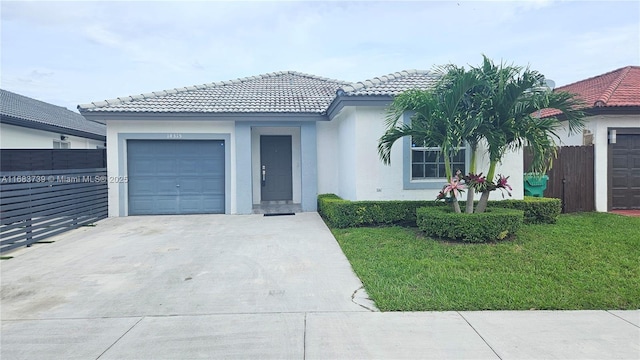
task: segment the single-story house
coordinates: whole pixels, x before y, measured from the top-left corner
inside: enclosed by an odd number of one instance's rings
[[[277,211],[316,211],[318,193],[334,193],[348,200],[435,199],[445,182],[443,160],[436,149],[413,146],[409,138],[397,142],[392,150],[390,166],[384,165],[378,157],[377,142],[385,130],[386,109],[396,94],[411,88],[427,89],[434,85],[435,76],[427,71],[407,70],[356,83],[345,82],[292,71],[277,72],[233,80],[155,92],[80,105],[78,109],[87,119],[107,123],[108,176],[114,180],[109,186],[109,217],[148,214],[220,213],[243,214]],[[510,176],[514,185],[513,198],[522,198],[522,153],[508,153],[497,172]],[[454,164],[466,171],[469,157],[468,151],[460,151]],[[492,197],[501,199],[499,192]]]
[[[595,208],[602,212],[618,209],[640,209],[640,66],[628,66],[610,72],[557,88],[555,91],[565,91],[577,94],[587,104],[584,134],[569,136],[564,132],[562,136],[562,145],[570,146],[583,145],[594,145]],[[542,117],[556,115],[557,111],[545,110]]]
[[[106,126],[100,123],[89,121],[79,114],[68,109],[21,95],[5,90],[0,90],[0,148],[5,149],[89,149],[104,148],[106,144]]]

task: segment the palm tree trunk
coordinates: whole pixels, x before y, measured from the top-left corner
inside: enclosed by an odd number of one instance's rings
[[[467,185],[467,196],[465,212],[469,214],[473,213],[474,209],[474,195],[475,193],[474,189]],[[476,172],[476,149],[477,145],[472,145],[470,150],[471,150],[470,164],[469,168],[469,172],[475,174]]]
[[[487,208],[488,200],[490,193],[490,191],[484,191],[482,194],[477,207],[476,208],[475,212],[477,213],[481,213],[485,212],[486,208]]]
[[[486,211],[487,206],[490,193],[490,190],[485,190],[482,194],[477,207],[475,211],[477,213],[482,213]],[[491,160],[489,170],[486,179],[492,183],[495,173],[496,166],[497,164],[497,160]]]
[[[451,183],[453,176],[450,163],[450,153],[447,148],[442,149],[445,165],[445,171],[447,179],[448,182]],[[453,208],[456,213],[461,213],[460,205],[459,204],[457,198],[456,198],[454,193],[452,191],[451,195],[453,198],[452,204]]]
[[[467,192],[468,190],[466,202],[465,213],[471,214],[474,210],[474,192],[473,188],[469,187],[467,187]]]
[[[457,199],[457,198],[454,197],[453,200],[453,206],[455,213],[461,213],[460,205]]]

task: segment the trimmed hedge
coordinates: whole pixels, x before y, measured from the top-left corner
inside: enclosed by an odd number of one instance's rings
[[[524,197],[524,200],[512,200],[494,201],[490,202],[491,207],[497,207],[522,210],[524,211],[524,224],[555,224],[562,209],[562,203],[560,199],[552,198]]]
[[[412,226],[416,226],[416,210],[421,207],[430,207],[447,208],[451,206],[443,202],[437,202],[432,200],[414,201],[354,201],[344,200],[333,194],[323,194],[318,196],[318,211],[330,227],[339,228],[366,226],[379,226],[399,224]],[[561,210],[561,203],[559,199],[525,197],[525,200],[514,200],[490,201],[489,208],[508,208],[524,210],[524,223],[555,223],[557,217]],[[461,202],[461,208],[464,209],[464,202]]]
[[[341,228],[380,225],[406,224],[411,225],[415,225],[416,221],[416,211],[418,207],[433,206],[442,206],[446,204],[432,201],[356,201],[344,200],[333,194],[324,194],[318,196],[318,211],[323,217],[330,227]]]
[[[446,208],[425,207],[417,209],[417,222],[418,228],[428,236],[449,240],[477,243],[503,240],[515,236],[522,224],[524,219],[524,211],[504,208],[492,208],[483,213],[465,214],[455,213],[452,209]]]

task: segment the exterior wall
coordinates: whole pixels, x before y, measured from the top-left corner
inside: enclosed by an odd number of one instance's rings
[[[595,205],[596,211],[603,212],[608,211],[608,137],[610,128],[640,128],[640,114],[636,115],[597,115],[586,118],[586,128],[593,134],[595,183],[594,186]],[[581,135],[575,136],[581,140],[575,143],[566,131],[561,133],[563,145],[583,145]]]
[[[339,149],[339,137],[338,128],[339,120],[334,119],[333,121],[322,121],[317,123],[317,160],[318,182],[318,193],[322,194],[330,193],[339,194],[339,167],[341,159]]]
[[[338,162],[338,183],[337,194],[345,199],[353,200],[357,199],[357,183],[358,177],[364,175],[358,173],[357,169],[358,157],[358,139],[356,126],[357,124],[357,113],[355,109],[345,109],[343,114],[334,120],[338,120],[338,148],[337,146],[338,156],[333,160]]]
[[[244,214],[251,214],[259,192],[254,185],[260,183],[259,174],[259,163],[255,162],[259,159],[259,137],[260,133],[271,134],[292,135],[292,160],[294,201],[299,200],[303,211],[317,211],[317,184],[318,180],[317,169],[317,134],[316,123],[311,121],[238,121],[235,124],[235,130],[232,136],[235,142],[235,155],[233,160],[236,171],[235,179],[235,201],[236,207],[233,213]]]
[[[0,148],[7,149],[53,149],[53,140],[60,140],[60,136],[64,135],[68,137],[66,141],[70,143],[70,149],[93,149],[104,147],[104,141],[97,140],[68,135],[62,132],[61,133],[44,131],[18,126],[0,123]]]
[[[356,114],[354,108],[344,108],[331,122],[317,122],[317,148],[318,194],[333,193],[345,199],[356,199],[356,186],[357,172],[353,164],[357,163],[356,151],[355,118]]]
[[[143,120],[137,121],[109,120],[107,124],[107,156],[108,178],[127,177],[126,159],[127,159],[125,139],[145,139],[149,138],[164,139],[170,139],[179,136],[183,139],[199,138],[203,136],[212,137],[226,136],[230,140],[226,147],[228,152],[227,177],[227,213],[236,213],[236,166],[234,136],[234,123],[230,121],[207,122],[201,121],[153,121]],[[127,188],[126,183],[110,183],[108,191],[109,197],[109,217],[128,216],[127,195]]]
[[[440,179],[429,183],[425,188],[407,189],[404,184],[405,168],[405,153],[404,148],[408,143],[401,139],[393,145],[390,165],[384,165],[379,158],[377,148],[378,140],[385,131],[385,107],[345,107],[330,123],[319,126],[319,151],[318,169],[320,176],[320,193],[335,193],[343,198],[351,200],[434,200],[444,184]],[[507,154],[497,169],[497,173],[511,177],[509,183],[513,186],[512,199],[523,199],[523,160],[521,152],[512,152]],[[479,154],[478,165],[480,171],[488,169],[488,157]],[[500,191],[492,192],[491,199],[503,199]],[[335,176],[331,171],[337,171],[337,181]],[[479,152],[484,153],[483,147]]]
[[[513,196],[509,197],[506,192],[502,192],[498,190],[491,192],[489,199],[491,200],[514,199],[523,199],[524,195],[524,187],[523,168],[524,164],[522,151],[518,150],[519,151],[508,151],[503,158],[501,163],[498,164],[496,168],[496,175],[500,174],[505,176],[509,176],[508,184],[514,189],[510,192]],[[486,174],[489,168],[489,157],[487,153],[487,149],[485,144],[480,144],[479,146],[477,158],[477,171]],[[476,199],[480,198],[476,195]]]

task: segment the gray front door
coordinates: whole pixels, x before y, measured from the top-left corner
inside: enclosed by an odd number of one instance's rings
[[[292,143],[290,135],[283,136],[261,135],[260,140],[261,174],[261,201],[292,200]]]
[[[225,142],[220,140],[128,140],[127,147],[129,215],[156,214],[180,214],[225,213]]]

